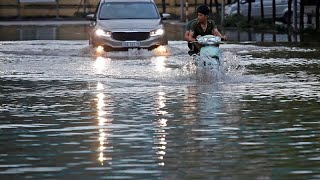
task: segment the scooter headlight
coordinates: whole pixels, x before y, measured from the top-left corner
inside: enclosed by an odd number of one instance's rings
[[[101,29],[97,29],[95,32],[96,35],[98,36],[111,37],[111,32],[109,31],[105,31]]]
[[[163,28],[159,28],[159,29],[154,30],[150,32],[150,36],[160,36],[164,34],[165,32]]]

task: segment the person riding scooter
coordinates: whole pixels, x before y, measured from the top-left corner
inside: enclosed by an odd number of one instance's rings
[[[226,36],[221,34],[217,28],[214,22],[215,21],[208,20],[208,16],[210,11],[208,7],[204,5],[202,5],[197,8],[197,19],[196,21],[192,23],[189,35],[187,39],[187,40],[191,42],[196,41],[196,38],[199,36],[212,35],[219,36],[221,39],[226,40]],[[200,51],[201,45],[197,43],[193,43],[193,53],[197,53]]]
[[[194,54],[194,47],[193,42],[189,40],[189,35],[191,28],[192,24],[196,21],[197,21],[197,18],[193,19],[188,22],[187,22],[184,35],[184,39],[188,42],[188,46],[189,50],[188,53],[191,57],[192,54]],[[211,19],[208,19],[208,21],[212,21],[213,24],[215,22]]]

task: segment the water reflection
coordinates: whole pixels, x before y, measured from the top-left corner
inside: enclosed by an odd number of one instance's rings
[[[156,71],[161,72],[165,71],[166,68],[165,67],[166,63],[165,62],[167,58],[163,56],[157,56],[159,57],[154,57],[155,67],[156,67]]]
[[[110,64],[111,59],[109,58],[105,58],[98,56],[100,57],[97,57],[94,63],[94,66],[96,70],[96,73],[100,74],[104,72],[108,66],[109,62]]]
[[[166,135],[167,119],[163,117],[167,114],[169,113],[165,110],[164,109],[166,106],[166,101],[165,92],[161,91],[159,93],[158,91],[156,102],[157,103],[156,112],[158,118],[154,125],[155,127],[155,149],[157,150],[158,160],[159,160],[158,165],[163,166],[165,165],[164,158],[166,154],[166,148],[167,144],[166,139]]]
[[[229,41],[234,41],[241,42],[245,41],[264,42],[300,42],[300,36],[296,33],[279,33],[273,32],[275,33],[261,32],[256,32],[253,30],[244,31],[238,30],[226,30],[225,34],[226,32]]]
[[[79,177],[83,179],[320,179],[319,124],[319,56],[307,56],[315,51],[297,48],[273,47],[261,47],[241,45],[225,45],[226,50],[241,51],[241,62],[247,65],[249,75],[239,75],[244,81],[226,81],[214,83],[207,83],[186,79],[181,80],[174,75],[163,78],[159,74],[170,73],[170,69],[176,69],[188,55],[180,54],[152,59],[126,55],[122,60],[104,58],[74,57],[64,52],[74,51],[74,42],[55,42],[46,44],[41,42],[12,42],[1,44],[0,69],[0,101],[3,105],[0,109],[0,147],[0,176],[4,179],[69,179]],[[30,54],[34,48],[44,44],[53,49],[57,47],[57,56],[45,56]],[[179,43],[171,45],[179,52],[185,44]],[[11,49],[23,49],[22,53],[11,54]],[[260,52],[262,56],[252,55],[251,52]],[[300,56],[283,56],[296,53]],[[94,82],[94,88],[87,85]]]
[[[99,92],[96,97],[97,97],[97,115],[99,130],[99,139],[98,137],[99,142],[98,153],[99,153],[98,157],[98,161],[103,165],[106,160],[109,164],[111,164],[112,158],[105,153],[108,149],[112,149],[111,143],[109,142],[109,138],[111,131],[112,130],[108,128],[112,123],[112,119],[105,117],[112,113],[112,111],[104,109],[106,108],[106,103],[107,99],[103,93],[102,92],[100,92],[104,90],[104,86],[99,81],[97,85],[97,89]]]
[[[108,161],[109,164],[111,164],[112,158],[105,155],[105,151],[107,150],[108,145],[110,145],[108,137],[111,130],[107,128],[112,124],[112,120],[111,119],[107,119],[106,116],[112,112],[105,110],[106,102],[105,95],[103,94],[104,86],[102,83],[98,82],[96,88],[98,92],[97,96],[97,108],[98,112],[97,115],[99,130],[99,136],[98,141],[99,139],[99,145],[100,145],[98,149],[99,154],[98,156],[98,160],[103,166],[104,162],[104,161]],[[101,57],[97,57],[94,63],[94,67],[95,67],[98,74],[102,73],[105,69],[108,61],[109,61],[109,59]],[[108,147],[111,148],[113,147]]]
[[[0,26],[0,39],[1,41],[24,40],[87,40],[88,38],[88,29],[89,29],[88,25],[83,25],[79,24],[81,25],[46,25],[48,26],[42,25],[22,25],[16,26],[18,25],[6,26]]]
[[[20,37],[19,40],[31,40],[35,39],[42,40],[54,40],[58,38],[57,35],[58,32],[57,31],[58,28],[56,27],[41,27],[35,28],[29,27],[31,28],[19,28],[17,29]]]

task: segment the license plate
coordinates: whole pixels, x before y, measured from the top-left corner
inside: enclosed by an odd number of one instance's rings
[[[127,41],[122,43],[122,47],[140,47],[140,42],[134,41]]]

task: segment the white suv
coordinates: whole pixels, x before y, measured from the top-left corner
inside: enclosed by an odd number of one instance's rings
[[[247,16],[248,12],[248,2],[251,1],[251,16],[257,18],[261,17],[261,7],[260,0],[240,0],[240,14],[246,16]],[[283,20],[285,23],[287,20],[287,18],[289,14],[288,7],[288,0],[275,0],[276,10],[276,18],[279,19]],[[272,0],[263,0],[264,12],[264,16],[266,19],[270,19],[273,17],[273,13]],[[237,14],[237,1],[234,3],[226,6],[225,9],[225,14],[228,16]],[[298,0],[298,4],[297,11],[299,11],[300,7],[300,0]],[[293,11],[293,5],[292,3],[291,11]]]
[[[170,14],[160,14],[154,1],[152,0],[101,0],[97,8],[96,13],[86,16],[92,21],[91,26],[90,37],[89,43],[94,47],[99,46],[103,46],[106,51],[110,50],[134,48],[143,48],[152,49],[162,45],[166,45],[168,42],[162,19],[168,18]]]

